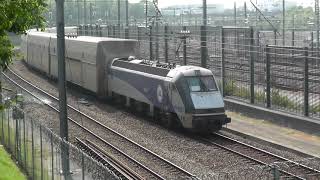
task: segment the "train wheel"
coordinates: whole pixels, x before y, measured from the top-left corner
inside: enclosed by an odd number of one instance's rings
[[[153,111],[154,111],[153,114],[153,120],[157,122],[159,122],[160,121],[162,116],[161,117],[161,113],[160,109],[155,107]]]
[[[165,125],[165,127],[170,129],[173,128],[175,123],[173,122],[175,122],[173,117],[175,117],[170,113],[163,113],[161,117],[161,122],[164,127]]]

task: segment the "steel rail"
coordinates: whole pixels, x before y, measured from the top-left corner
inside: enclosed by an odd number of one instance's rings
[[[90,130],[80,124],[73,119],[69,117],[68,116],[68,120],[73,123],[80,128],[96,138],[120,153],[132,161],[140,166],[144,169],[148,171],[156,177],[163,180],[164,178],[153,171],[144,165],[140,163],[125,153],[108,142]],[[42,101],[39,97],[30,91],[26,89],[7,76],[7,75],[3,73],[3,74],[5,77],[6,78],[20,88],[35,98],[39,100],[45,104],[47,106],[55,111],[59,113],[60,112],[58,109],[51,105],[47,103]]]
[[[213,133],[213,135],[222,139],[225,140],[235,143],[236,145],[240,145],[246,148],[252,149],[253,150],[259,153],[279,160],[275,162],[281,162],[281,161],[290,163],[291,164],[297,166],[295,167],[300,167],[308,172],[306,175],[317,175],[317,173],[320,177],[320,171],[316,169],[307,166],[293,161],[270,152],[264,150],[245,143],[239,141],[221,134],[222,133]],[[234,148],[227,147],[211,140],[209,139],[202,139],[205,141],[211,144],[213,144],[219,147],[236,154],[246,158],[263,165],[270,166],[271,168],[271,165],[266,162],[257,159],[233,149]],[[300,175],[295,175],[297,174],[281,169],[279,169],[279,173],[280,171],[281,173],[297,179],[306,179]],[[312,171],[312,174],[308,173]]]
[[[137,164],[144,169],[148,171],[152,174],[159,179],[166,179],[164,178],[153,171],[144,165],[140,163],[125,153],[119,149],[112,145],[108,142],[90,130],[80,124],[73,119],[69,117],[68,116],[68,120],[73,123],[80,128],[96,138],[120,153],[132,161]],[[35,98],[39,100],[45,104],[47,106],[55,111],[59,113],[60,112],[58,109],[51,105],[47,103],[42,101],[39,97],[30,91],[26,89],[7,76],[7,75],[3,73],[4,77],[6,78],[20,88]]]
[[[92,148],[90,144],[86,139],[86,142],[82,141],[81,139],[76,137],[76,142],[77,146],[99,162],[106,166],[113,171],[120,172],[116,174],[123,180],[141,180],[144,178],[142,177],[127,166],[122,163],[114,158],[109,154],[105,152],[101,149],[96,146],[98,145],[92,144]]]
[[[96,124],[105,129],[109,131],[128,142],[140,149],[145,151],[146,153],[150,154],[155,157],[159,160],[173,167],[178,170],[182,173],[186,175],[186,177],[191,177],[189,178],[197,179],[196,176],[187,171],[180,167],[174,164],[168,160],[153,152],[135,142],[134,141],[119,133],[109,127],[105,125],[79,110],[68,104],[67,106],[72,110],[78,113]],[[55,100],[55,101],[59,101],[60,100],[56,97],[50,94],[26,80],[9,68],[8,67],[8,71],[10,71],[13,75],[17,77],[22,81],[38,91],[44,94],[48,97]],[[12,82],[33,96],[38,99],[51,108],[59,112],[59,110],[51,105],[47,103],[42,101],[41,98],[38,97],[31,92],[24,88],[20,85],[10,78],[3,72],[3,75]],[[151,173],[152,174],[159,177],[159,179],[165,179],[159,175],[139,162],[130,157],[129,155],[125,154],[126,156],[134,161],[145,169],[148,169]],[[78,126],[82,128],[86,128],[80,124],[75,121],[69,117],[67,118],[70,120]],[[102,138],[97,136],[98,135],[93,135],[97,138],[105,143],[111,144],[107,142]],[[87,129],[85,131],[89,131],[94,134],[94,133]],[[116,147],[112,145],[115,149]],[[119,152],[120,150],[119,149],[117,148]]]

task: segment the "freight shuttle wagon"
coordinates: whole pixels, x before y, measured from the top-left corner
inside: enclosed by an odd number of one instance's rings
[[[114,58],[134,56],[138,55],[139,50],[138,42],[134,40],[118,39],[114,38],[94,37],[81,36],[74,38],[70,38],[66,37],[65,42],[66,52],[65,50],[66,68],[66,75],[67,81],[71,82],[95,93],[100,97],[105,97],[107,94],[108,84],[107,80],[108,66]],[[31,66],[43,72],[52,77],[57,77],[58,73],[56,34],[41,32],[29,32],[27,35],[22,37],[23,40],[21,48],[25,56],[25,61]]]

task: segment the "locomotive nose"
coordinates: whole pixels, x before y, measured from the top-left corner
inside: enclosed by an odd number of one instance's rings
[[[192,117],[192,124],[195,131],[202,132],[212,132],[219,131],[222,127],[222,125],[226,124],[231,122],[231,119],[226,116],[225,114],[217,115],[208,115],[194,114]]]

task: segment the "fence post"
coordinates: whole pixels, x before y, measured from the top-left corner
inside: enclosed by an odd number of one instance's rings
[[[17,119],[13,119],[15,122],[15,152],[14,150],[15,154],[15,157],[18,161],[19,163],[19,143],[18,145],[19,137],[19,132],[18,125],[18,121]]]
[[[84,35],[87,36],[88,36],[89,32],[88,34],[88,27],[87,23],[84,27]]]
[[[129,39],[129,26],[126,26],[125,29],[125,39]]]
[[[50,180],[54,180],[54,152],[53,148],[54,150],[53,145],[53,135],[51,131],[50,133],[50,138],[51,152],[51,161],[52,159],[51,164],[51,168],[52,166],[51,170],[52,176],[51,175],[52,179]]]
[[[311,35],[311,52],[312,52],[311,56],[313,57],[314,51],[314,43],[313,45],[314,38],[314,34],[312,30]]]
[[[111,25],[107,25],[107,37],[111,37]]]
[[[4,146],[4,122],[5,112],[3,109],[2,113],[1,124],[1,137],[2,143]]]
[[[291,46],[294,47],[295,45],[295,41],[294,43],[295,39],[295,31],[296,30],[292,29],[292,41]]]
[[[99,36],[102,37],[103,36],[102,33],[102,28],[99,24]]]
[[[183,39],[183,64],[186,65],[187,65],[187,50],[186,37],[186,33],[185,35],[186,30],[186,26],[183,26],[183,31],[185,32],[182,33],[183,37],[182,41]]]
[[[255,84],[254,79],[254,51],[253,53],[254,49],[254,31],[252,25],[250,28],[250,103],[254,104],[255,100],[255,96],[254,89],[255,91],[254,84]]]
[[[42,126],[41,123],[39,128],[40,132],[40,172],[41,180],[43,179],[43,151],[42,147],[43,149],[42,140]]]
[[[116,36],[116,26],[114,25],[112,26],[113,36],[111,36],[115,38]]]
[[[34,153],[35,149],[34,151],[34,130],[33,125],[33,121],[31,118],[31,136],[32,150],[31,148],[32,152],[32,178],[35,179],[35,175],[34,177],[35,173],[34,170],[35,166],[35,162],[34,157],[35,156]]]
[[[274,45],[277,45],[277,31],[276,30],[272,31],[274,32]]]
[[[26,153],[27,155],[26,150],[26,132],[25,121],[25,117],[23,117],[23,134],[24,132],[23,136],[24,150],[24,157],[25,169],[27,169],[27,160]]]
[[[304,77],[304,114],[305,116],[309,116],[309,68],[308,49],[309,48],[305,47],[304,52],[305,60]]]
[[[267,107],[270,108],[271,106],[271,71],[270,67],[271,69],[270,58],[270,48],[267,44],[266,49],[266,85],[267,83],[266,93]]]
[[[25,130],[26,132],[25,131],[26,136],[25,136],[26,138],[25,143],[27,148],[25,148],[26,153],[26,157],[25,159],[26,163],[27,173],[30,177],[31,173],[30,169],[31,167],[29,168],[27,160],[29,156],[28,157],[29,153],[27,152],[31,152],[29,148],[29,144],[27,140],[29,139],[29,130],[30,132],[29,126],[31,125],[27,126]],[[29,123],[30,125],[30,121],[28,121]]]
[[[153,45],[152,40],[153,42],[152,34],[153,36],[152,31],[152,26],[149,26],[149,48],[150,60],[153,60]]]
[[[90,28],[90,32],[91,30],[90,35],[91,36],[95,36],[95,34],[94,30],[95,32],[94,27],[91,23]]]
[[[225,28],[221,27],[221,73],[222,89],[222,94],[224,98],[226,94],[225,91],[225,64],[225,46],[224,29]]]
[[[141,36],[140,38],[141,29],[138,25],[137,30],[137,39],[139,42],[140,44]]]
[[[12,153],[11,145],[10,130],[10,112],[9,108],[7,109],[8,113],[8,117],[7,115],[8,119],[8,122],[7,127],[8,125],[7,129],[8,127],[8,148]]]
[[[274,165],[272,169],[273,170],[273,174],[274,180],[280,180],[280,174],[278,168]]]
[[[208,55],[207,48],[207,30],[206,26],[201,26],[201,30],[200,28],[201,34],[201,67],[206,68],[207,66],[207,59]]]
[[[95,34],[98,38],[99,36],[99,25],[97,23],[95,26]]]
[[[164,31],[165,35],[164,33],[165,39],[164,38],[165,43],[164,41],[165,45],[164,43],[165,48],[164,46],[165,50],[164,48],[165,54],[165,62],[168,63],[168,25],[165,25],[164,27]]]
[[[82,168],[82,180],[85,180],[85,169],[84,156],[83,152],[81,152],[82,156],[81,162]]]

